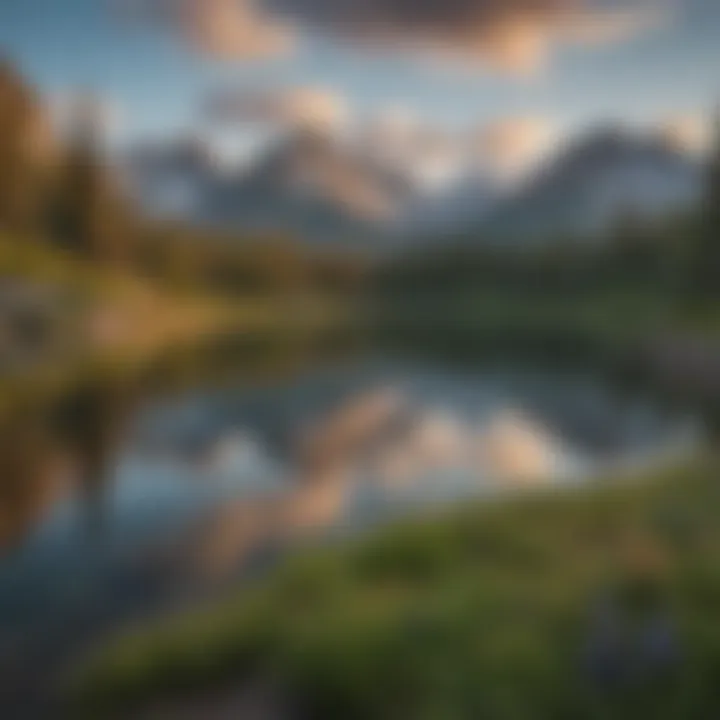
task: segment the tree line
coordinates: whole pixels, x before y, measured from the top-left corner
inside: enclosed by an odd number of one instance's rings
[[[674,293],[680,298],[703,300],[720,297],[720,124],[716,145],[706,166],[704,194],[698,204],[683,211],[651,219],[629,209],[621,213],[612,227],[601,236],[585,237],[570,235],[546,238],[539,242],[500,243],[473,233],[441,243],[423,251],[401,252],[385,265],[375,277],[375,292],[388,301],[458,294],[470,289],[510,291],[515,295],[574,296],[591,293],[620,291]]]
[[[92,98],[79,101],[73,109],[68,137],[60,139],[54,135],[39,98],[9,63],[0,61],[0,233],[9,242],[42,244],[64,251],[93,264],[143,276],[184,289],[204,289],[231,294],[246,294],[291,292],[345,292],[357,290],[364,275],[365,260],[345,252],[314,252],[291,237],[270,234],[249,236],[238,233],[213,231],[180,223],[160,222],[143,217],[127,198],[116,175],[103,155],[101,135]]]

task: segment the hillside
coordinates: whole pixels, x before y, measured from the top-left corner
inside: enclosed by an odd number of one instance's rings
[[[391,529],[370,540],[327,551],[316,551],[292,561],[251,593],[244,591],[236,600],[132,634],[107,647],[84,669],[75,695],[95,719],[138,707],[182,689],[180,700],[187,712],[229,708],[263,677],[283,700],[278,717],[329,718],[595,718],[705,718],[709,708],[717,708],[716,682],[720,648],[712,620],[720,586],[716,570],[720,556],[714,464],[703,464],[629,482],[464,508],[449,515]],[[664,638],[660,645],[642,645],[653,637]],[[612,645],[623,636],[627,645]],[[152,712],[163,713],[162,701]]]

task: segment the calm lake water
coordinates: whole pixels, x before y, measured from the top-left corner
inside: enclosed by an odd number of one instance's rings
[[[36,675],[56,667],[66,656],[130,619],[178,608],[213,594],[266,567],[281,551],[342,533],[364,531],[397,516],[428,512],[465,498],[553,488],[565,483],[596,482],[598,477],[688,451],[702,441],[703,427],[697,415],[666,410],[650,396],[623,393],[596,372],[536,369],[520,363],[466,365],[461,369],[418,360],[392,359],[377,353],[327,353],[283,347],[241,347],[166,358],[139,373],[119,373],[81,383],[58,396],[22,401],[2,420],[0,498],[0,689],[31,696],[28,669]]]

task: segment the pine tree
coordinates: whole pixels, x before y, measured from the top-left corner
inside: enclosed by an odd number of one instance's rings
[[[96,98],[88,96],[80,99],[74,109],[70,139],[62,169],[59,174],[54,214],[55,230],[64,246],[98,262],[117,265],[125,261],[128,247],[128,216],[111,173],[104,163],[101,147],[101,126]]]
[[[715,141],[707,171],[706,188],[698,231],[697,248],[694,261],[695,269],[693,273],[695,288],[700,294],[720,294],[720,112],[715,123]]]
[[[9,64],[0,61],[0,230],[23,231],[32,229],[39,214],[43,191],[42,179],[33,146],[34,132],[38,125],[40,112],[34,97]]]

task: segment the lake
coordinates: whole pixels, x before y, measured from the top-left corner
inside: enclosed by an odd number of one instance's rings
[[[51,396],[20,399],[2,420],[0,498],[0,664],[3,693],[17,706],[30,707],[38,681],[47,682],[76,652],[131,620],[180,609],[256,576],[288,550],[364,531],[398,517],[429,512],[471,498],[490,500],[510,493],[550,491],[567,485],[600,481],[695,450],[704,438],[701,414],[668,407],[650,393],[627,391],[596,370],[540,367],[519,360],[465,363],[462,367],[416,358],[398,358],[377,350],[226,341],[221,346],[174,353],[137,372],[116,371],[79,382]]]

